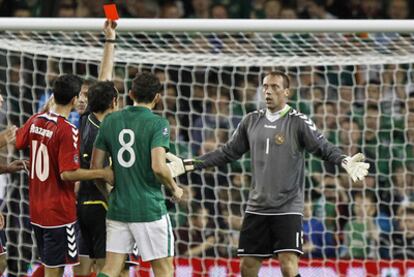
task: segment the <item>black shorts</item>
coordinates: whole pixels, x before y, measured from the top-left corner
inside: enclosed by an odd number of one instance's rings
[[[74,265],[79,263],[78,250],[78,242],[77,240],[79,229],[77,224],[67,224],[69,225],[58,227],[50,227],[46,228],[35,225],[32,225],[41,261],[46,267],[62,267],[66,265]]]
[[[88,202],[92,204],[84,204],[82,203],[78,205],[78,217],[79,225],[81,233],[80,240],[79,251],[81,256],[87,256],[92,259],[101,259],[105,258],[106,250],[106,207],[103,202],[99,201],[94,202]]]
[[[302,215],[296,214],[268,215],[264,215],[254,214],[246,212],[244,217],[239,241],[238,256],[255,256],[264,258],[273,256],[280,252],[295,252],[299,254],[303,254],[302,247]]]

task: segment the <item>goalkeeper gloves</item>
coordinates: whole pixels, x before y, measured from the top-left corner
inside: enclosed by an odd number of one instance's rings
[[[365,160],[365,156],[361,153],[358,153],[351,157],[348,156],[342,160],[342,166],[347,172],[354,182],[358,180],[363,180],[366,175],[368,174],[368,170],[370,166],[369,163],[362,162]]]
[[[193,159],[183,159],[174,155],[170,153],[166,153],[166,157],[169,162],[167,164],[170,170],[171,174],[173,178],[181,175],[187,172],[195,170],[194,169]]]

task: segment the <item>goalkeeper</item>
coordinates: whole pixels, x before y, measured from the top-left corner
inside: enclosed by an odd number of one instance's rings
[[[288,277],[300,276],[298,270],[299,257],[302,253],[302,221],[304,205],[304,178],[305,168],[304,151],[308,152],[324,160],[343,167],[354,181],[361,180],[367,175],[369,164],[363,162],[364,156],[360,153],[352,157],[348,157],[342,154],[339,148],[330,143],[317,129],[314,123],[306,116],[287,105],[289,93],[289,77],[281,72],[269,72],[263,80],[263,92],[266,103],[266,109],[261,110],[250,113],[244,117],[230,140],[221,148],[200,157],[196,160],[191,160],[196,170],[214,166],[220,166],[240,158],[247,152],[251,152],[253,179],[239,240],[238,254],[241,258],[241,276],[246,277],[257,276],[263,260],[274,256],[278,258],[283,276]],[[168,154],[170,165],[176,176],[192,169],[188,160],[184,161]]]

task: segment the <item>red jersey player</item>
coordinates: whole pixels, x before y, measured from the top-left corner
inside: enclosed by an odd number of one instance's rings
[[[108,168],[101,170],[94,170],[80,169],[79,160],[79,138],[78,129],[67,120],[69,113],[76,105],[82,82],[79,77],[72,75],[62,75],[57,78],[54,84],[54,111],[33,115],[16,133],[16,149],[30,148],[30,183],[29,187],[30,211],[30,216],[34,231],[41,260],[45,267],[45,276],[62,276],[64,266],[78,264],[78,256],[76,235],[77,231],[76,201],[74,190],[74,181],[82,180],[103,179],[111,184],[113,180],[112,171]]]

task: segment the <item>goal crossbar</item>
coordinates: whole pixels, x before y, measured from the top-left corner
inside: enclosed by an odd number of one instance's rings
[[[414,32],[414,20],[281,20],[225,19],[119,19],[118,31],[172,32],[272,32],[282,33],[283,32],[375,32]],[[89,31],[100,31],[102,27],[102,18],[92,18],[0,18],[0,30],[15,31]]]

